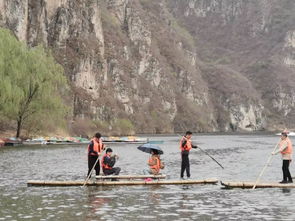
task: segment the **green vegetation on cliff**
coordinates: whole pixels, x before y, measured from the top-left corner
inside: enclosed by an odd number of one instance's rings
[[[50,125],[59,125],[64,117],[68,108],[64,104],[61,96],[67,90],[67,81],[63,73],[63,68],[55,62],[54,58],[44,48],[40,46],[32,48],[28,48],[24,43],[20,42],[7,30],[1,28],[0,33],[0,114],[2,121],[13,122],[16,124],[16,137],[19,137],[22,129],[33,131],[41,129]]]

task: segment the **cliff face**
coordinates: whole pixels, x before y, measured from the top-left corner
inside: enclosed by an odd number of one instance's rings
[[[19,39],[31,46],[41,43],[52,49],[57,61],[63,65],[72,85],[72,98],[75,122],[87,122],[90,118],[94,127],[126,133],[133,131],[151,133],[174,132],[188,129],[202,131],[220,131],[272,129],[282,127],[294,127],[295,87],[295,3],[291,0],[276,1],[272,0],[253,1],[245,0],[162,0],[156,1],[138,0],[0,0],[0,25],[11,29]]]

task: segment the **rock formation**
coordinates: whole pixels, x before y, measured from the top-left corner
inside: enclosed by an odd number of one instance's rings
[[[295,127],[295,2],[291,0],[264,0],[258,1],[250,0],[160,0],[156,1],[140,0],[0,0],[0,25],[13,31],[17,38],[31,46],[42,44],[51,49],[57,61],[65,67],[65,72],[71,84],[73,113],[74,122],[88,122],[106,130],[115,130],[119,133],[129,133],[133,131],[145,133],[162,133],[183,131],[189,129],[195,131],[238,131],[269,130],[285,127]]]

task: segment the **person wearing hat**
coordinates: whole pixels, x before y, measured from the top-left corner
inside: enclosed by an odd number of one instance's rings
[[[103,157],[101,162],[102,164],[103,173],[106,175],[110,175],[114,174],[115,175],[119,175],[121,168],[119,167],[113,167],[118,159],[118,154],[112,155],[113,150],[111,148],[107,148],[106,151],[105,155]]]
[[[190,168],[189,157],[189,153],[192,148],[199,148],[196,146],[192,145],[191,139],[192,135],[192,133],[191,131],[187,131],[185,135],[185,136],[182,137],[180,142],[181,158],[182,159],[181,166],[181,174],[180,176],[182,180],[184,177],[184,172],[186,171],[187,178],[190,178]]]
[[[282,167],[283,175],[283,180],[279,183],[293,183],[292,177],[289,170],[289,165],[292,160],[292,143],[290,139],[289,140],[287,131],[283,131],[281,134],[281,139],[279,143],[279,149],[276,151],[272,152],[273,155],[278,153],[280,152],[282,156],[283,163]]]

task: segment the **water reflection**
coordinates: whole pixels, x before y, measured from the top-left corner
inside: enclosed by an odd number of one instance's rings
[[[282,193],[291,193],[291,189],[287,188],[282,188],[281,191],[282,189]]]

